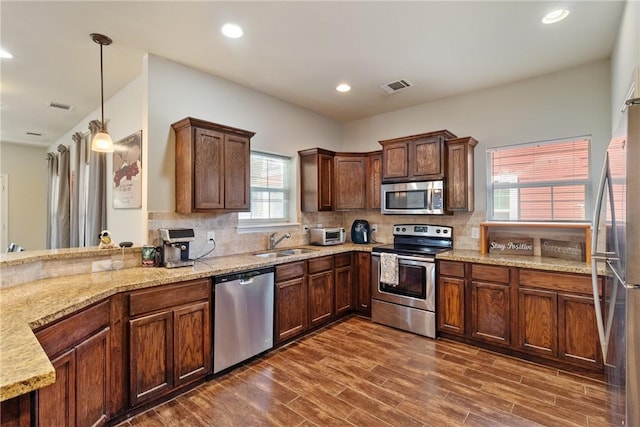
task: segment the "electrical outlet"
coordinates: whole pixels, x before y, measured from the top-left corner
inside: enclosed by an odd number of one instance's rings
[[[378,224],[372,224],[371,229],[372,232],[377,232],[378,230]]]
[[[307,225],[303,225],[303,234],[308,234],[310,230],[310,225],[306,224]]]
[[[207,244],[211,245],[215,244],[215,231],[208,231],[207,234]]]
[[[108,271],[112,269],[112,261],[110,259],[106,260],[92,261],[92,273],[95,272]]]
[[[471,237],[476,239],[479,238],[479,228],[477,227],[472,227],[471,232]]]

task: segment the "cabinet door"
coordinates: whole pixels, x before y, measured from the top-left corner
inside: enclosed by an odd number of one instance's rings
[[[159,313],[141,317],[129,321],[130,346],[130,402],[132,406],[159,396],[169,391],[173,386],[173,314],[170,310]]]
[[[76,420],[75,416],[76,412],[75,406],[76,400],[76,358],[75,349],[73,349],[52,360],[52,364],[55,370],[56,382],[48,386],[38,390],[38,396],[37,411],[38,425],[44,427],[49,426],[53,427],[76,426]]]
[[[333,156],[322,154],[318,154],[318,186],[317,190],[318,202],[318,211],[329,211],[333,210],[333,179],[334,175],[333,170]]]
[[[438,298],[437,321],[439,331],[461,335],[465,335],[465,307],[464,303],[465,297],[465,279],[459,278],[440,276],[438,280]]]
[[[334,285],[333,280],[334,278],[332,270],[322,272],[308,275],[308,280],[309,320],[310,328],[330,321],[333,316],[334,295],[333,294]]]
[[[366,158],[366,170],[365,174],[366,178],[366,209],[375,210],[380,210],[381,206],[382,159],[382,155],[380,151],[375,154],[369,154]]]
[[[518,315],[519,319],[518,324],[518,332],[519,348],[528,352],[539,355],[556,357],[558,345],[557,328],[557,292],[525,288],[519,288],[519,294]]]
[[[410,150],[409,159],[409,164],[411,165],[410,176],[418,180],[436,179],[444,177],[442,150],[442,137],[430,137],[428,138],[422,138],[412,141],[409,146]]]
[[[110,415],[108,408],[110,385],[110,369],[111,365],[110,354],[110,329],[106,328],[77,346],[75,351],[76,357],[76,425],[81,426],[96,426],[105,424],[108,420]]]
[[[356,252],[356,275],[357,295],[356,310],[362,314],[370,316],[371,312],[371,292],[372,288],[371,279],[371,255],[366,252]]]
[[[510,330],[510,286],[501,284],[471,281],[471,302],[472,306],[471,331],[472,337],[488,342],[504,345],[509,345],[511,333]]]
[[[210,326],[211,321],[209,301],[193,304],[174,310],[174,369],[175,387],[202,377],[211,372],[212,354]]]
[[[334,156],[335,199],[334,210],[340,210],[365,209],[365,156]]]
[[[16,397],[0,402],[0,427],[31,427],[31,398],[30,394],[25,394],[20,396]]]
[[[558,298],[558,357],[567,361],[593,367],[603,367],[598,333],[596,323],[593,297],[559,293]]]
[[[336,255],[335,282],[335,311],[336,315],[347,314],[354,308],[353,287],[353,271],[351,263],[351,253]]]
[[[225,135],[224,154],[224,205],[225,209],[236,210],[250,210],[250,139],[233,135]]]
[[[225,164],[224,151],[224,136],[222,133],[206,129],[196,128],[195,132],[193,165],[194,193],[193,206],[195,210],[221,209],[225,207],[224,190],[225,183],[224,178],[224,168]],[[175,180],[180,180],[181,176],[176,176]]]
[[[393,143],[388,143],[383,146],[382,159],[382,182],[396,182],[401,180],[405,180],[409,178],[409,151],[407,142],[397,142]]]
[[[448,211],[474,211],[474,148],[477,143],[475,139],[468,137],[459,139],[447,141],[447,164],[446,168],[447,186],[446,202]]]
[[[292,279],[276,283],[276,293],[275,298],[276,302],[276,317],[275,321],[276,333],[276,339],[278,343],[299,335],[303,333],[308,327],[307,285],[305,277],[297,277]]]

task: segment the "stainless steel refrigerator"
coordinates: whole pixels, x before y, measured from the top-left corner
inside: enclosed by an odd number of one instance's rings
[[[592,270],[595,308],[601,346],[605,363],[605,375],[609,386],[611,425],[640,426],[640,98],[629,100],[618,131],[614,134],[607,150],[593,218],[592,231]],[[603,282],[599,282],[598,275],[605,278]]]

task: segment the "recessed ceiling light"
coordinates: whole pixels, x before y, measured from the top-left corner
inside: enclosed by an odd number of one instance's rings
[[[5,58],[10,59],[14,56],[5,50],[1,48],[0,49],[0,58]]]
[[[542,23],[545,24],[551,24],[556,23],[563,20],[564,19],[569,15],[570,11],[567,9],[557,9],[545,15],[542,19]]]
[[[345,83],[341,83],[343,84],[339,84],[336,88],[337,91],[342,92],[347,92],[351,90],[351,86]]]
[[[233,38],[239,38],[243,36],[243,31],[241,27],[235,24],[232,23],[228,23],[223,25],[221,31],[226,37]]]

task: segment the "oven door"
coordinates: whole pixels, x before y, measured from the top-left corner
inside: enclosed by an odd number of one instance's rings
[[[398,255],[398,273],[399,282],[397,286],[386,284],[380,282],[380,255],[372,253],[372,298],[379,300],[402,305],[431,311],[435,311],[435,262],[425,258],[410,256]]]

